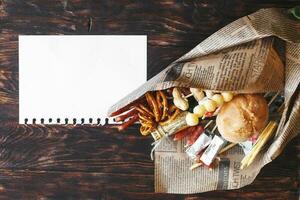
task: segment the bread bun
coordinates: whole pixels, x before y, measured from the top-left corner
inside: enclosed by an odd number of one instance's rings
[[[247,140],[251,137],[259,134],[263,130],[266,125],[268,118],[268,106],[266,100],[261,95],[249,94],[241,94],[235,96],[231,101],[226,103],[222,106],[220,111],[217,116],[216,123],[219,131],[223,138],[231,142],[236,143],[243,142]]]

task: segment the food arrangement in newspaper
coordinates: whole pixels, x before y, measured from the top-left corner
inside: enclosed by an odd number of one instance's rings
[[[299,23],[286,8],[272,8],[260,10],[250,15],[241,18],[227,25],[200,43],[190,51],[169,65],[165,69],[110,108],[108,114],[116,119],[118,130],[123,130],[134,124],[139,124],[141,134],[145,136],[152,136],[155,141],[151,153],[155,154],[155,192],[162,192],[186,194],[202,192],[219,189],[236,189],[249,184],[254,180],[261,168],[278,156],[288,142],[300,132],[297,123],[300,118],[300,95],[299,91],[300,59],[300,28]]]
[[[275,91],[283,86],[283,74],[284,62],[282,49],[278,47],[281,41],[272,38],[267,38],[224,50],[200,59],[193,59],[183,65],[173,66],[166,74],[163,80],[168,80],[175,77],[176,82],[193,84],[192,83],[214,86],[209,89],[201,87],[189,87],[168,85],[163,89],[148,91],[128,106],[111,114],[116,122],[123,122],[116,127],[121,131],[136,123],[140,123],[140,133],[144,136],[151,135],[155,141],[152,152],[159,145],[161,140],[173,138],[174,141],[186,140],[184,147],[187,156],[195,162],[189,169],[194,169],[202,165],[211,169],[218,164],[221,154],[238,144],[242,147],[247,149],[247,156],[242,162],[241,168],[249,166],[253,161],[258,153],[275,132],[278,122],[269,120],[269,107],[276,97],[280,96],[278,92],[274,94],[274,98],[268,103],[266,99],[271,94],[253,92],[255,88],[276,87]],[[240,92],[234,87],[243,87],[245,91]],[[254,62],[250,60],[254,58],[260,62]],[[226,88],[234,90],[220,90],[220,88]],[[228,84],[234,79],[234,85]],[[246,68],[246,64],[252,67]],[[272,74],[271,79],[268,74]]]
[[[117,126],[118,130],[123,130],[137,122],[140,122],[140,133],[144,136],[151,135],[156,142],[160,141],[165,137],[172,138],[174,142],[186,139],[185,150],[188,157],[195,162],[189,169],[194,169],[202,165],[212,169],[218,162],[223,153],[240,143],[242,147],[250,148],[249,152],[242,162],[241,168],[246,167],[251,164],[259,151],[275,132],[277,126],[277,122],[269,119],[270,111],[272,108],[272,117],[278,117],[282,111],[283,99],[279,92],[275,93],[257,94],[239,94],[228,91],[219,92],[197,88],[182,88],[174,87],[164,91],[160,90],[158,91],[148,92],[141,98],[139,103],[132,105],[129,110],[115,117],[116,122],[126,121]],[[206,118],[206,123],[201,122]],[[113,112],[113,116],[117,114]]]

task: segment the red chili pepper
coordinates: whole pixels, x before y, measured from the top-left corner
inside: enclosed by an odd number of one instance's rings
[[[220,161],[216,158],[215,158],[211,164],[207,166],[209,170],[211,170],[217,167]],[[206,165],[205,164],[205,166],[206,166]]]
[[[213,163],[211,163],[211,164],[207,166],[207,165],[204,165],[208,167],[209,170],[213,170],[214,166],[215,167]]]
[[[258,137],[258,135],[255,135],[251,137],[250,140],[250,142],[251,140],[253,144],[257,141]]]
[[[133,109],[129,111],[125,114],[118,116],[115,118],[114,119],[115,122],[118,122],[123,121],[128,118],[131,117],[137,113],[136,109]]]
[[[193,144],[198,138],[201,134],[202,133],[204,132],[204,127],[200,125],[198,125],[194,131],[190,134],[188,140],[187,139],[187,144],[188,146]]]
[[[202,155],[204,152],[204,150],[201,151],[196,155],[195,162],[199,163],[203,163],[204,164],[200,159]]]
[[[196,127],[188,127],[176,133],[173,139],[174,141],[178,141],[189,135],[195,128]]]
[[[134,116],[127,121],[122,124],[118,125],[117,127],[119,131],[122,131],[126,129],[131,125],[135,123],[137,121],[138,121],[139,118],[137,114],[134,114],[136,115],[132,115]]]
[[[212,117],[215,111],[211,112],[207,112],[205,113],[205,117]]]

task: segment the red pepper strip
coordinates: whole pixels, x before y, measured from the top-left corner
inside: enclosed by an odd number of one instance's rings
[[[109,116],[110,117],[114,117],[122,114],[136,106],[140,103],[142,104],[145,103],[145,98],[142,98],[138,99],[124,107],[116,111],[111,113]]]
[[[215,167],[219,164],[219,160],[215,158],[212,163],[208,166],[207,166],[209,170],[212,170],[213,168],[217,168]],[[205,164],[205,166],[206,166],[206,165]]]
[[[196,128],[194,127],[188,127],[176,133],[173,139],[174,141],[178,141],[182,139],[191,133],[192,133],[192,131]]]
[[[215,167],[214,163],[211,163],[211,164],[207,166],[208,165],[203,164],[208,167],[209,170],[211,170]]]
[[[129,119],[129,120],[118,126],[118,130],[121,131],[125,130],[127,128],[135,122],[138,121],[139,118],[137,114],[133,115],[133,117]]]
[[[204,150],[201,151],[196,155],[195,162],[199,163],[203,163],[204,164],[200,159],[202,155],[204,152]]]
[[[200,159],[205,150],[201,150],[203,151],[199,152],[195,160],[196,163],[201,163],[205,166],[208,167],[209,170],[211,170],[217,166],[218,162],[219,161],[215,158],[213,162],[209,165],[204,164]]]
[[[127,118],[132,116],[137,113],[136,109],[133,109],[124,114],[116,117],[115,119],[114,117],[114,121],[117,122],[123,121]]]
[[[258,135],[255,135],[251,137],[250,140],[250,142],[251,140],[253,144],[257,141],[258,137]]]
[[[129,110],[130,108],[131,110],[131,106],[126,106],[110,114],[109,117],[113,117],[121,114]]]
[[[189,146],[193,144],[198,138],[201,134],[202,133],[204,132],[204,127],[200,125],[196,126],[196,129],[190,134],[188,139],[187,141],[187,145]]]
[[[212,117],[215,111],[211,112],[207,112],[205,113],[205,117]]]

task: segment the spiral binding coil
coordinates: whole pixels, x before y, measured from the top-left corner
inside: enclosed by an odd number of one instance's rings
[[[78,120],[77,118],[70,118],[72,119],[67,118],[61,119],[63,118],[54,118],[56,119],[50,118],[42,118],[39,120],[35,119],[37,118],[32,118],[31,120],[27,118],[24,119],[24,124],[39,124],[43,125],[48,124],[69,125],[98,125],[98,126],[112,123],[113,122],[112,119],[108,118],[104,118],[104,120],[101,120],[101,118],[87,118],[89,119],[82,118]]]

